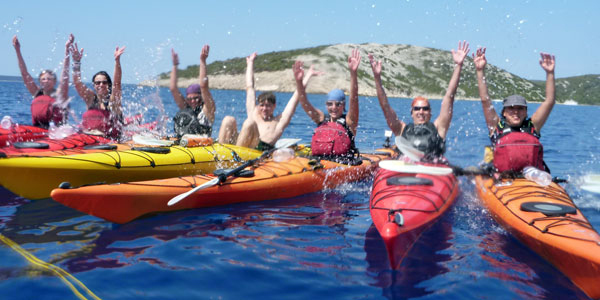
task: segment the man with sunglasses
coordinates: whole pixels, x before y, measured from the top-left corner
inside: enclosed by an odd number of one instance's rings
[[[350,101],[348,113],[345,115],[345,93],[340,89],[335,89],[329,92],[327,96],[326,105],[327,114],[316,108],[305,98],[300,100],[301,105],[310,118],[318,125],[313,136],[311,143],[312,154],[316,156],[321,156],[334,159],[345,157],[350,157],[358,153],[354,143],[359,117],[358,92],[358,85],[357,72],[361,58],[359,49],[354,49],[348,58],[348,65],[350,72]]]
[[[523,96],[513,95],[503,99],[503,108],[499,117],[491,102],[486,83],[484,71],[487,61],[485,57],[485,48],[480,48],[473,55],[474,62],[476,69],[479,91],[482,106],[494,153],[493,164],[497,172],[521,172],[524,167],[531,166],[544,170],[549,171],[543,160],[543,147],[539,141],[541,129],[547,120],[555,103],[555,79],[554,75],[555,63],[554,55],[541,53],[540,65],[546,73],[546,97],[544,101],[530,118],[527,117],[527,101]]]
[[[175,101],[180,110],[173,119],[174,123],[174,130],[177,138],[181,138],[184,134],[195,134],[210,137],[212,133],[212,126],[215,116],[215,104],[209,89],[208,79],[206,69],[206,60],[209,54],[209,45],[204,45],[200,56],[199,75],[199,80],[200,84],[191,84],[186,90],[186,98],[183,97],[177,85],[178,78],[177,75],[177,67],[179,63],[178,55],[172,48],[172,54],[173,68],[171,74],[170,86],[169,87]]]
[[[302,62],[296,61],[293,67],[293,74],[296,81],[296,90],[280,115],[274,115],[276,104],[276,100],[275,95],[271,92],[267,92],[260,94],[257,98],[254,82],[254,62],[258,54],[254,53],[246,58],[247,65],[246,74],[246,104],[247,118],[242,125],[242,128],[238,137],[237,126],[237,122],[233,116],[226,116],[222,121],[218,139],[220,143],[235,143],[239,146],[254,148],[263,151],[271,150],[282,135],[284,130],[289,124],[294,113],[299,99],[306,98],[305,87],[311,75],[317,75],[313,72],[309,71],[303,83],[304,71]]]
[[[446,92],[442,100],[440,113],[433,123],[430,121],[432,116],[431,109],[428,99],[421,97],[417,97],[413,99],[411,107],[411,115],[413,122],[408,124],[398,119],[395,111],[391,108],[381,82],[381,72],[382,68],[381,61],[376,61],[371,53],[369,57],[374,77],[378,99],[389,127],[396,136],[401,136],[410,142],[412,146],[426,154],[424,159],[430,161],[437,161],[442,158],[445,151],[445,139],[452,119],[454,98],[458,87],[463,63],[469,51],[469,44],[465,41],[459,42],[457,51],[451,50],[452,56],[455,66]]]

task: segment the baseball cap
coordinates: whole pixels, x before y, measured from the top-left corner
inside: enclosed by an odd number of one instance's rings
[[[525,106],[526,108],[527,104],[526,100],[523,96],[517,95],[511,95],[503,100],[503,107],[516,106]]]

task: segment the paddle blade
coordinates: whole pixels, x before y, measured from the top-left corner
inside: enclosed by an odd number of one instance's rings
[[[408,164],[402,161],[394,160],[385,160],[380,162],[379,163],[379,167],[388,170],[401,173],[412,173],[432,175],[447,175],[453,173],[452,169],[448,167],[441,167],[427,166],[415,164]]]
[[[279,149],[284,148],[290,147],[298,143],[298,142],[302,140],[300,139],[284,138],[286,139],[279,139],[275,144],[275,148]]]
[[[600,194],[600,185],[589,184],[585,184],[580,187],[582,189],[589,192],[596,193]]]
[[[167,204],[170,206],[174,205],[180,201],[186,198],[196,192],[200,190],[208,188],[217,185],[219,182],[219,178],[217,177],[184,193],[178,195],[169,200]]]
[[[414,147],[409,141],[401,136],[397,136],[395,139],[395,143],[399,150],[407,157],[413,161],[420,161],[425,155],[425,153],[415,148]]]
[[[132,138],[133,142],[137,144],[143,145],[154,146],[171,146],[174,142],[175,141],[164,140],[158,139],[154,137],[150,136],[142,135],[134,135]]]

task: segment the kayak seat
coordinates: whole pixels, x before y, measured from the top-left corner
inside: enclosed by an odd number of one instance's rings
[[[116,145],[106,144],[100,144],[96,145],[88,145],[83,147],[83,149],[88,150],[116,150],[117,148],[117,146]]]
[[[564,216],[567,214],[576,214],[577,212],[575,208],[570,206],[560,204],[544,202],[523,202],[520,207],[522,211],[531,212],[540,212],[549,217],[560,216]]]
[[[396,177],[391,177],[386,180],[386,182],[388,186],[405,186],[424,185],[429,186],[433,185],[433,181],[429,179],[425,178],[416,177],[410,176],[394,176]]]
[[[13,143],[13,146],[18,149],[23,149],[27,148],[34,149],[48,149],[49,147],[50,146],[46,143],[30,142],[17,142]]]

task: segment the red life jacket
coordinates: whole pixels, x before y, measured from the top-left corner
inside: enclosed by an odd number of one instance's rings
[[[35,97],[31,104],[32,124],[37,127],[48,128],[50,122],[54,122],[55,124],[59,124],[63,123],[64,117],[63,111],[60,107],[52,105],[56,102],[54,98],[46,95],[42,95]]]
[[[354,147],[352,134],[346,126],[344,126],[345,120],[345,115],[337,119],[342,121],[338,122],[333,122],[329,121],[323,122],[315,129],[315,132],[312,138],[311,145],[312,155],[321,156],[334,156],[352,154]],[[326,120],[331,118],[326,115]]]
[[[522,126],[516,132],[501,121],[498,125],[496,132],[492,139],[495,141],[494,148],[494,165],[499,172],[512,171],[517,172],[521,172],[524,167],[531,166],[535,167],[541,170],[545,169],[543,158],[543,147],[539,140],[539,136],[535,130],[530,120],[525,120]]]
[[[97,130],[103,133],[107,137],[115,139],[119,138],[121,131],[120,125],[119,127],[117,122],[115,122],[111,119],[109,110],[95,109],[88,109],[82,116],[82,126],[84,130]]]

